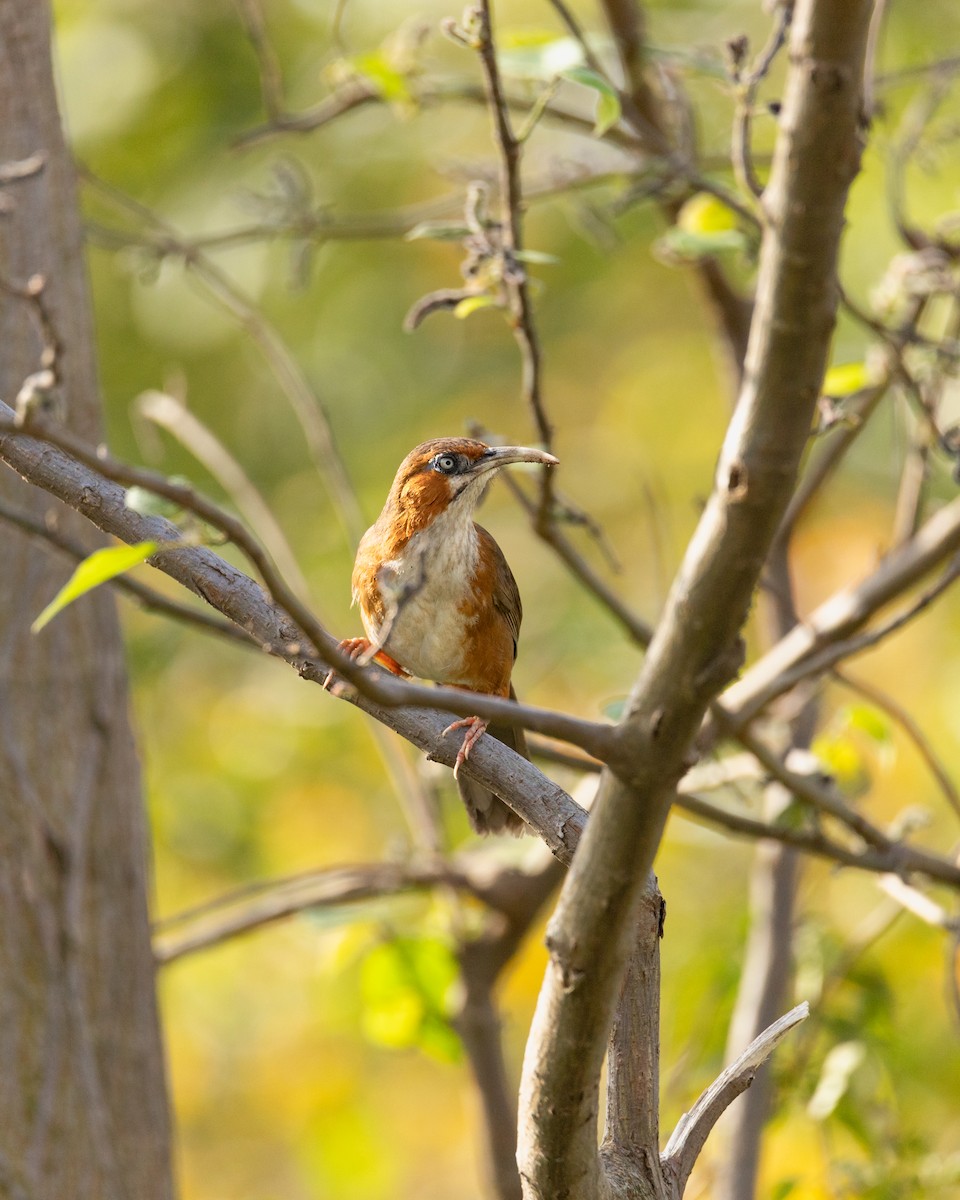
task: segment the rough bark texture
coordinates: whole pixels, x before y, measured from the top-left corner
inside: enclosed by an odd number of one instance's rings
[[[657,1153],[659,1145],[660,1009],[660,940],[664,929],[665,906],[655,877],[650,874],[639,910],[634,948],[620,994],[607,1055],[607,1107],[605,1129],[600,1152],[612,1194],[643,1200],[665,1197],[668,1193]]]
[[[74,605],[38,636],[31,635],[30,623],[69,573],[10,525],[1,523],[0,539],[0,1194],[17,1199],[164,1200],[171,1196],[169,1127],[146,906],[145,838],[138,765],[130,729],[124,663],[112,597],[104,589]],[[90,440],[98,440],[97,391],[92,334],[72,166],[62,139],[50,62],[48,5],[40,0],[2,0],[0,12],[0,163],[43,153],[43,171],[4,189],[7,211],[0,215],[0,273],[6,283],[21,284],[39,272],[47,279],[45,298],[62,350],[63,393],[69,426]],[[41,339],[33,305],[0,288],[0,395],[10,399],[39,364]],[[1,468],[0,495],[37,514],[50,514],[80,540],[92,541],[85,521]]]

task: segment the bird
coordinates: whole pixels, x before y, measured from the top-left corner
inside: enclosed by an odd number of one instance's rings
[[[366,637],[344,639],[340,648],[354,659],[374,659],[393,673],[516,700],[511,680],[522,616],[522,606],[516,580],[494,536],[473,520],[475,510],[494,475],[509,464],[527,462],[553,466],[560,460],[544,450],[520,446],[491,446],[473,438],[449,437],[427,441],[415,447],[401,462],[381,513],[359,542],[352,578],[353,603],[358,606]],[[485,731],[527,758],[523,730],[472,716],[452,722],[442,733],[465,730],[453,771],[473,829],[479,833],[523,833],[523,819],[484,786],[460,775],[460,768]]]

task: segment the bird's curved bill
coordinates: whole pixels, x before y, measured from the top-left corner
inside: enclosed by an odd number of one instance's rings
[[[551,466],[558,464],[559,460],[551,454],[539,449],[529,447],[507,446],[505,447],[490,447],[472,465],[471,471],[478,474],[516,463],[534,463]]]

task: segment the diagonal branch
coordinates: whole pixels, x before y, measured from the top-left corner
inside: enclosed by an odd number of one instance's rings
[[[751,720],[767,705],[802,678],[814,672],[805,668],[816,660],[816,670],[827,670],[837,660],[830,651],[832,647],[855,634],[879,610],[921,579],[947,557],[960,551],[960,499],[955,499],[932,516],[911,539],[890,552],[872,573],[859,583],[843,589],[822,604],[802,623],[798,625],[750,668],[738,681],[724,692],[720,703],[727,714],[738,726]],[[932,599],[943,589],[934,588]],[[850,654],[847,646],[842,656]]]
[[[165,964],[304,911],[355,903],[440,884],[474,891],[468,879],[461,872],[441,864],[419,868],[398,863],[376,863],[324,869],[290,878],[239,896],[227,896],[196,911],[168,918],[157,925],[154,938],[154,955],[158,963]]]
[[[809,1015],[809,1005],[804,1001],[782,1017],[762,1033],[701,1095],[691,1110],[682,1116],[668,1142],[662,1157],[663,1172],[676,1182],[677,1194],[681,1195],[691,1171],[714,1125],[733,1100],[749,1087],[759,1069],[786,1034]]]

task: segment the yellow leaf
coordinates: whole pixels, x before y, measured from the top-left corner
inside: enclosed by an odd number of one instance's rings
[[[853,362],[832,366],[826,373],[821,390],[823,395],[838,398],[850,395],[870,385],[872,381],[872,375],[865,362]]]
[[[132,545],[123,545],[104,548],[95,552],[79,563],[70,579],[38,616],[31,626],[32,632],[37,633],[56,615],[75,600],[94,588],[143,562],[158,550],[160,544],[154,541],[147,541]]]
[[[737,214],[722,201],[711,193],[700,192],[685,202],[676,218],[676,226],[688,234],[705,234],[718,233],[739,228]]]
[[[458,319],[464,319],[481,309],[494,306],[498,303],[494,297],[488,294],[478,294],[480,295],[466,297],[457,304],[453,311],[453,315]]]

